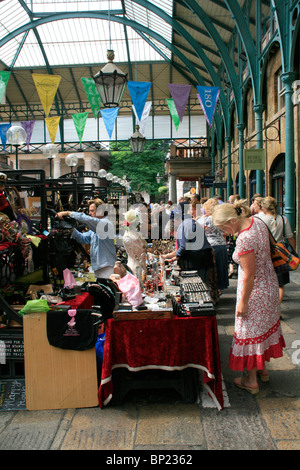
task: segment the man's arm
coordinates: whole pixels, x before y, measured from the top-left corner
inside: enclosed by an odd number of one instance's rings
[[[83,223],[91,230],[95,232],[96,232],[96,228],[100,220],[99,218],[92,217],[86,214],[81,212],[65,211],[61,211],[56,214],[56,216],[60,219],[67,216],[79,221]]]

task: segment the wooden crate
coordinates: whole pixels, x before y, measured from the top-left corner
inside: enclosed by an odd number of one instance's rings
[[[26,406],[28,410],[36,410],[59,409],[93,407],[98,405],[98,390],[96,356],[95,347],[86,351],[65,350],[51,346],[48,341],[46,331],[46,313],[24,314],[24,340],[25,374]]]

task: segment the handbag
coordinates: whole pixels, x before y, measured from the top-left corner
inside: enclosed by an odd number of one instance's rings
[[[99,320],[95,314],[94,316],[91,310],[69,309],[68,311],[56,310],[49,310],[47,313],[47,321],[46,325],[48,342],[52,346],[63,349],[76,350],[82,351],[90,349],[94,347],[96,343],[98,335],[99,323],[103,320]]]
[[[263,220],[258,217],[255,217],[262,221],[266,226],[268,228],[269,234],[271,253],[272,262],[276,273],[280,273],[292,271],[296,270],[298,268],[300,261],[299,257],[296,253],[294,254],[286,247],[284,243],[278,242],[276,241],[267,225]]]

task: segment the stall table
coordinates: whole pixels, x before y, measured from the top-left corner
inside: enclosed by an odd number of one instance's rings
[[[105,340],[101,380],[98,393],[99,405],[102,408],[110,402],[113,396],[113,371],[120,368],[124,368],[132,372],[137,372],[145,370],[184,371],[188,369],[197,369],[203,372],[203,383],[220,411],[223,407],[223,400],[220,355],[216,316],[214,315],[194,317],[176,317],[165,319],[156,319],[117,321],[113,319],[108,320],[105,329]]]

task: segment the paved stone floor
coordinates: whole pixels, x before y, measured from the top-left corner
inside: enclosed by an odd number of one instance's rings
[[[236,279],[231,279],[229,288],[222,294],[217,310],[217,314],[226,407],[220,412],[211,407],[210,401],[200,390],[198,403],[183,404],[175,391],[130,392],[122,406],[109,406],[104,409],[96,408],[43,411],[0,411],[0,450],[102,450],[119,452],[145,450],[157,452],[212,450],[300,450],[300,277],[300,273],[293,273],[282,304],[282,324],[286,345],[283,358],[270,361],[269,367],[271,380],[269,384],[260,384],[260,391],[258,395],[252,396],[232,385],[233,378],[237,375],[228,368],[227,363],[233,334]]]

